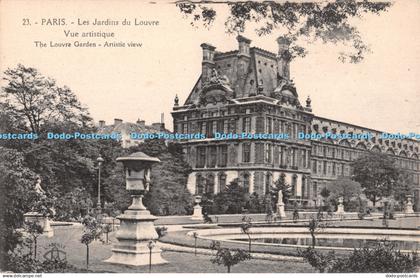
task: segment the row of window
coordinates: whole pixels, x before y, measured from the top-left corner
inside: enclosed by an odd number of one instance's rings
[[[304,149],[300,149],[296,147],[289,147],[271,144],[270,143],[243,143],[239,145],[239,149],[232,152],[232,155],[239,156],[232,158],[232,161],[238,161],[244,163],[271,164],[278,166],[288,167],[289,166],[297,168],[309,168],[309,151]],[[228,145],[216,145],[214,146],[198,146],[197,149],[196,168],[201,168],[226,167],[229,158],[228,153]],[[252,156],[252,144],[254,145],[254,156]],[[239,154],[241,154],[241,160],[240,158]]]
[[[200,195],[208,193],[216,194],[226,188],[226,174],[222,172],[216,175],[212,173],[206,174],[208,175],[198,174],[196,176],[196,190],[195,194]],[[254,174],[254,188],[253,192],[257,193],[258,195],[262,196],[268,193],[274,185],[273,182],[272,173],[256,172]],[[315,190],[310,190],[310,185],[308,181],[307,177],[303,176],[300,178],[302,179],[301,196],[303,198],[309,198],[316,195],[317,191]],[[250,183],[251,175],[247,172],[243,172],[239,174],[239,185],[243,188],[245,192],[250,193]],[[291,191],[292,197],[297,197],[297,182],[298,176],[293,174],[291,181]],[[217,183],[218,185],[216,190],[215,180],[217,177]]]
[[[235,118],[195,122],[193,121],[181,123],[177,126],[175,132],[187,134],[190,133],[198,133],[205,134],[207,138],[212,138],[216,132],[221,133],[238,133],[242,132],[247,133],[252,133],[252,121],[255,121],[255,133],[266,133],[270,134],[285,133],[289,134],[290,138],[296,139],[298,132],[306,132],[306,127],[304,124],[292,123],[282,120],[270,117],[242,117],[239,121]]]
[[[350,176],[351,172],[351,166],[343,163],[332,162],[330,161],[312,160],[312,173],[315,174],[327,176]]]

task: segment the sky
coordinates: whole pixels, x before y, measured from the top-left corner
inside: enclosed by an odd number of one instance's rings
[[[70,87],[80,100],[89,110],[95,121],[102,120],[112,124],[114,117],[134,123],[138,118],[146,120],[147,124],[160,121],[160,114],[164,113],[166,126],[172,129],[172,119],[170,114],[176,93],[183,103],[200,75],[202,54],[200,44],[206,42],[216,46],[218,51],[237,50],[235,35],[226,34],[223,23],[228,11],[221,5],[217,5],[218,17],[211,29],[193,28],[173,4],[157,1],[157,4],[129,0],[117,1],[21,1],[1,0],[0,5],[0,71],[14,67],[19,63],[36,68],[44,75],[56,79],[58,84]],[[397,133],[420,132],[420,31],[420,0],[395,1],[388,12],[378,15],[369,15],[353,21],[359,29],[365,42],[370,46],[372,53],[368,54],[363,62],[357,64],[341,63],[338,59],[338,53],[344,48],[335,45],[318,43],[307,45],[308,56],[292,61],[291,75],[295,82],[301,103],[305,103],[306,96],[310,95],[314,114],[319,116],[363,126],[382,131]],[[98,31],[115,32],[117,37],[109,41],[140,42],[144,45],[140,48],[37,48],[33,41],[62,42],[78,40],[65,37],[64,30],[79,31]],[[96,18],[118,20],[128,19],[133,20],[159,21],[159,26],[80,26],[71,23],[79,19],[92,21]],[[250,27],[243,35],[251,39],[252,45],[277,53],[276,38],[283,33],[279,30],[268,36],[258,37]],[[42,19],[66,18],[67,26],[47,26],[39,24]],[[31,26],[22,26],[24,17],[30,19]],[[93,43],[101,40],[91,39]]]

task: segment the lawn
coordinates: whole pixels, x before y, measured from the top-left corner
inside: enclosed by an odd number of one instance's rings
[[[56,227],[54,237],[50,238],[42,236],[39,240],[38,256],[42,256],[45,252],[49,250],[48,245],[51,243],[59,243],[65,246],[68,262],[78,268],[83,269],[86,265],[86,246],[80,243],[80,239],[82,231],[81,227],[69,226],[64,227]],[[226,267],[215,265],[210,262],[211,256],[207,255],[200,255],[194,256],[194,254],[168,251],[164,251],[161,256],[170,263],[168,264],[153,266],[152,272],[182,272],[190,273],[205,272],[209,273],[216,272],[226,272]],[[284,261],[273,261],[252,259],[252,260],[244,262],[232,267],[231,272],[258,273],[309,272],[314,272],[314,269],[307,263]],[[134,267],[104,263],[103,261],[111,256],[111,252],[112,244],[104,244],[97,240],[90,245],[90,263],[89,270],[97,272],[148,272],[148,266]],[[115,240],[113,232],[109,239]]]

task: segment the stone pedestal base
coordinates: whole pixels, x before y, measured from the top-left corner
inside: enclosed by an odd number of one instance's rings
[[[285,219],[286,218],[286,214],[284,209],[284,205],[282,202],[281,204],[277,204],[277,214],[281,219]]]
[[[404,212],[406,214],[414,214],[413,205],[406,205]]]
[[[149,249],[147,246],[148,242],[143,242],[139,244],[133,243],[125,246],[116,244],[112,250],[113,254],[109,259],[105,260],[105,262],[110,263],[129,265],[138,266],[149,265],[150,255],[151,255],[151,265],[163,264],[168,263],[161,256],[161,249],[157,246],[153,247],[151,254]],[[134,244],[138,246],[134,248],[136,250],[131,250]]]
[[[54,233],[53,229],[51,228],[49,219],[41,214],[37,212],[29,212],[24,214],[24,220],[31,223],[38,223],[43,229],[43,235],[45,235],[48,237],[53,237]]]
[[[336,215],[337,214],[343,214],[345,212],[344,209],[344,205],[343,204],[339,204],[337,207]]]
[[[124,213],[124,214],[117,217],[120,221],[120,228],[116,234],[116,238],[118,241],[112,250],[112,256],[104,262],[119,264],[138,266],[145,265],[149,265],[150,254],[150,250],[148,247],[149,242],[158,239],[158,236],[155,229],[154,222],[157,218],[151,214],[143,205],[141,196],[133,196],[133,204]],[[167,263],[161,256],[161,249],[155,244],[151,251],[151,264],[153,265]]]
[[[194,206],[194,209],[193,214],[191,218],[193,220],[204,220],[202,212],[202,207],[198,204]]]

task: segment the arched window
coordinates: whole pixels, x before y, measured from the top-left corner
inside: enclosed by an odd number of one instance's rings
[[[223,171],[221,174],[220,172],[218,178],[219,188],[219,192],[224,190],[226,187],[226,175]]]
[[[197,174],[196,177],[196,195],[202,195],[204,192],[204,184],[205,182],[203,176],[201,174]]]
[[[297,180],[297,175],[293,175],[292,180],[291,186],[291,190],[292,192],[291,191],[292,196],[296,196],[296,192]]]
[[[302,176],[302,191],[301,195],[302,193],[302,198],[306,198],[307,196],[306,197],[307,192],[306,187],[306,177],[304,176]]]
[[[272,185],[273,181],[272,180],[272,175],[269,171],[266,175],[265,184],[265,191],[264,191],[266,195],[269,191],[270,192]]]
[[[209,174],[208,176],[207,174],[205,189],[205,193],[210,193],[214,194],[214,192],[215,178],[213,174]]]
[[[244,173],[242,176],[242,182],[243,188],[245,192],[249,192],[250,182],[250,175],[248,173]]]

